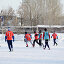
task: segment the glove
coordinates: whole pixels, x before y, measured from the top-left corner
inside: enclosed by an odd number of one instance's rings
[[[32,40],[32,35],[30,35],[30,36]]]
[[[13,43],[14,41],[14,36],[12,37],[13,39]]]
[[[52,36],[51,37],[52,39]]]
[[[25,37],[24,42],[27,42],[27,39]]]
[[[57,38],[58,40],[58,35]]]
[[[13,41],[14,43],[14,38]]]

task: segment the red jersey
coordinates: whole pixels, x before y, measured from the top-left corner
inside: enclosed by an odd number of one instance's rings
[[[57,38],[57,34],[55,33],[52,34],[54,40],[55,39]]]
[[[38,35],[39,34],[35,33],[35,40],[38,40]]]
[[[12,40],[12,36],[14,36],[14,35],[12,31],[8,31],[6,32],[7,40]]]
[[[42,33],[39,34],[39,39],[42,39]]]
[[[30,34],[25,34],[25,38],[29,41],[31,40]]]

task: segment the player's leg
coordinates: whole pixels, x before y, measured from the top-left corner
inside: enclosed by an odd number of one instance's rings
[[[45,41],[45,45],[44,50],[46,47],[46,39]]]
[[[37,40],[34,40],[33,43],[33,48],[35,45],[35,41]]]
[[[39,44],[41,47],[41,40],[39,40]]]
[[[12,40],[10,40],[11,51],[13,51],[13,49]]]
[[[26,43],[26,47],[28,47],[28,42],[26,38],[24,40]]]
[[[54,40],[54,46],[56,43],[55,38]]]
[[[37,44],[39,44],[38,40],[35,40]]]
[[[28,47],[28,41],[26,41],[26,47]]]
[[[7,40],[9,50],[11,51],[10,42],[11,41]]]
[[[30,42],[32,45],[33,46],[31,39]]]
[[[46,45],[49,49],[50,50],[49,44],[48,43],[48,39],[46,42]]]

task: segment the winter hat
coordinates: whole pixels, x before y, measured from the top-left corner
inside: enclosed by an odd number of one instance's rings
[[[39,33],[41,33],[41,30],[39,30]]]
[[[24,33],[27,34],[27,32]]]
[[[46,31],[47,31],[47,28],[43,29]]]
[[[8,27],[8,31],[10,31],[10,27]]]
[[[33,32],[36,33],[36,31]]]

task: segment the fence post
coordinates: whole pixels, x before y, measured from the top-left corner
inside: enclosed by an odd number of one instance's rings
[[[38,31],[38,25],[37,27],[37,33]]]

